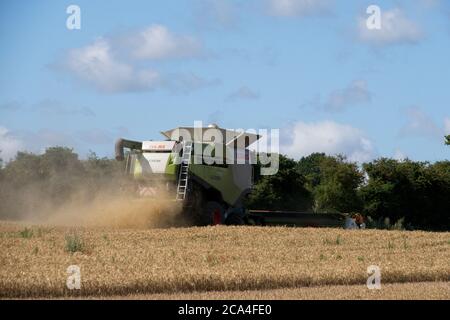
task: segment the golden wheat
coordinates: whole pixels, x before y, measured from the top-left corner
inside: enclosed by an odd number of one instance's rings
[[[289,288],[266,290],[223,291],[217,291],[181,293],[170,294],[166,293],[158,294],[140,294],[134,295],[102,297],[103,296],[89,297],[92,299],[111,299],[115,300],[119,299],[148,300],[337,300],[404,300],[450,300],[450,282],[421,282],[419,283],[407,283],[383,284],[380,290],[369,290],[365,285],[347,285]]]
[[[450,233],[441,233],[359,230],[271,228],[251,227],[217,227],[134,230],[105,228],[76,228],[41,226],[28,226],[30,231],[24,232],[25,224],[0,223],[0,297],[11,297],[102,296],[203,291],[251,290],[262,290],[311,286],[350,285],[366,285],[368,265],[378,265],[382,270],[382,284],[431,281],[450,282]],[[81,269],[81,290],[68,290],[66,286],[67,267],[71,265],[78,265]],[[81,252],[71,253],[66,247],[66,236],[75,235],[82,241]]]

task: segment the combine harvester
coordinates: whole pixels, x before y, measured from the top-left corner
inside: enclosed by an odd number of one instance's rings
[[[211,124],[206,128],[181,127],[161,132],[167,139],[163,141],[135,141],[120,139],[116,142],[115,149],[116,160],[125,162],[125,172],[131,179],[138,197],[158,197],[162,194],[168,196],[170,200],[181,202],[183,215],[188,215],[196,226],[225,224],[230,225],[282,225],[286,226],[360,228],[364,224],[345,214],[328,214],[276,211],[249,210],[245,208],[245,200],[252,190],[254,165],[255,161],[251,161],[251,157],[256,155],[247,148],[259,139],[260,135],[223,129]],[[209,139],[197,132],[210,132],[212,130],[221,136],[222,140],[218,143],[214,134]],[[209,147],[209,157],[204,156],[204,151]]]

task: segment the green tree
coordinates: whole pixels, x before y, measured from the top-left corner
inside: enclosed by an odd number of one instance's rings
[[[333,157],[320,153],[315,153],[298,160],[297,170],[307,178],[307,187],[314,196],[314,211],[331,212],[359,212],[362,208],[362,203],[358,193],[358,189],[363,180],[363,175],[356,164],[348,162],[344,157],[340,156]]]
[[[298,172],[295,161],[280,154],[279,161],[279,170],[276,175],[266,176],[261,176],[257,175],[254,188],[250,196],[247,204],[249,208],[254,209],[277,210],[300,210],[298,211],[310,210],[312,203],[312,196],[305,186],[306,182],[305,177]],[[257,174],[259,170],[257,166],[255,170]]]
[[[297,164],[297,169],[299,173],[306,177],[308,187],[311,191],[315,188],[320,184],[322,179],[321,164],[324,161],[329,157],[323,153],[314,153],[306,157],[302,157]]]
[[[355,163],[346,162],[345,157],[327,157],[320,163],[321,181],[314,190],[315,201],[316,207],[316,211],[323,211],[328,212],[332,211],[343,212],[359,212],[362,208],[362,204],[358,192],[358,188],[363,180],[363,176]]]
[[[363,166],[369,177],[368,184],[361,188],[361,196],[364,202],[364,213],[376,219],[382,219],[386,217],[395,222],[404,217],[405,223],[415,227],[433,229],[443,229],[448,228],[449,224],[450,203],[449,199],[450,193],[450,161],[439,162],[432,165],[426,162],[416,162],[409,160],[400,162],[392,159],[381,158]]]
[[[448,135],[445,137],[445,141],[446,145],[450,145],[450,135]]]

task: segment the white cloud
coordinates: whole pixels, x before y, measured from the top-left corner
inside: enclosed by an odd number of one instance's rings
[[[78,79],[85,81],[95,86],[99,91],[110,92],[143,91],[154,89],[158,83],[160,77],[157,72],[150,70],[136,70],[131,65],[117,61],[111,51],[111,47],[107,40],[103,39],[99,39],[92,44],[81,48],[71,50],[68,55],[65,67],[75,74]]]
[[[446,135],[449,135],[450,133],[450,118],[448,117],[447,116],[444,120],[444,130]]]
[[[316,152],[323,152],[330,155],[343,154],[351,161],[362,162],[373,159],[375,151],[372,143],[361,130],[348,125],[341,124],[331,121],[325,121],[312,123],[300,122],[296,123],[291,127],[284,130],[284,136],[290,137],[290,141],[284,143],[281,147],[281,151],[286,154],[297,159],[301,157],[306,156]]]
[[[41,129],[37,131],[21,130],[17,130],[13,132],[4,127],[0,126],[0,151],[1,149],[0,157],[4,160],[9,160],[15,157],[18,151],[22,151],[38,153],[44,152],[46,148],[57,146],[67,146],[72,147],[76,146],[75,140],[68,134],[61,131],[57,131],[50,129]]]
[[[403,161],[407,159],[408,157],[404,152],[399,149],[396,149],[393,156],[393,159],[400,161]]]
[[[193,37],[189,36],[175,34],[171,32],[163,25],[155,24],[139,32],[138,34],[131,37],[131,42],[133,47],[132,54],[135,58],[142,59],[155,59],[182,58],[188,58],[198,56],[201,51],[201,43]]]
[[[14,158],[18,151],[23,150],[24,146],[23,142],[9,131],[6,127],[0,126],[0,158],[4,161],[8,161]]]
[[[82,82],[88,84],[99,91],[107,93],[130,92],[150,91],[159,88],[164,88],[170,91],[179,92],[187,92],[218,83],[218,79],[208,80],[192,73],[166,73],[162,74],[158,71],[147,67],[142,69],[142,60],[148,61],[175,58],[186,58],[200,55],[201,47],[198,41],[191,37],[173,34],[163,25],[153,25],[141,31],[124,36],[100,38],[90,44],[80,48],[69,50],[62,63],[63,69]]]
[[[381,11],[381,29],[368,29],[366,25],[367,17],[369,16],[362,16],[358,18],[358,35],[360,41],[378,46],[401,44],[413,44],[419,42],[423,37],[423,32],[418,24],[406,17],[402,10],[395,8],[394,9]]]
[[[319,14],[329,11],[331,7],[335,2],[331,0],[267,0],[269,14],[276,16],[285,17],[301,17]]]
[[[350,106],[365,103],[371,102],[371,95],[368,89],[367,81],[361,80],[355,80],[344,89],[335,91],[330,94],[324,106],[325,109],[329,111],[341,111]]]
[[[242,86],[235,91],[231,93],[231,94],[227,96],[226,101],[231,102],[238,100],[255,100],[259,99],[260,95],[256,92],[246,86]]]
[[[438,138],[442,138],[442,128],[438,125],[435,122],[432,118],[418,107],[411,107],[406,110],[407,120],[406,124],[400,129],[400,136],[421,136],[428,137],[433,139]]]

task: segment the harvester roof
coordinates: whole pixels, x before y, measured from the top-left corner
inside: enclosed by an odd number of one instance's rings
[[[213,139],[208,138],[208,133],[205,137],[204,133],[208,130],[214,129],[219,131],[222,135],[224,144],[231,145],[234,141],[238,141],[238,146],[240,143],[244,144],[248,138],[246,146],[248,146],[252,144],[261,138],[261,136],[257,134],[246,132],[242,130],[230,130],[218,127],[217,125],[209,125],[211,126],[198,128],[199,127],[180,127],[165,131],[162,131],[161,134],[171,140],[179,140],[179,136],[183,136],[183,133],[188,132],[194,142],[201,140],[201,142],[212,142]],[[198,133],[201,136],[197,137]]]

